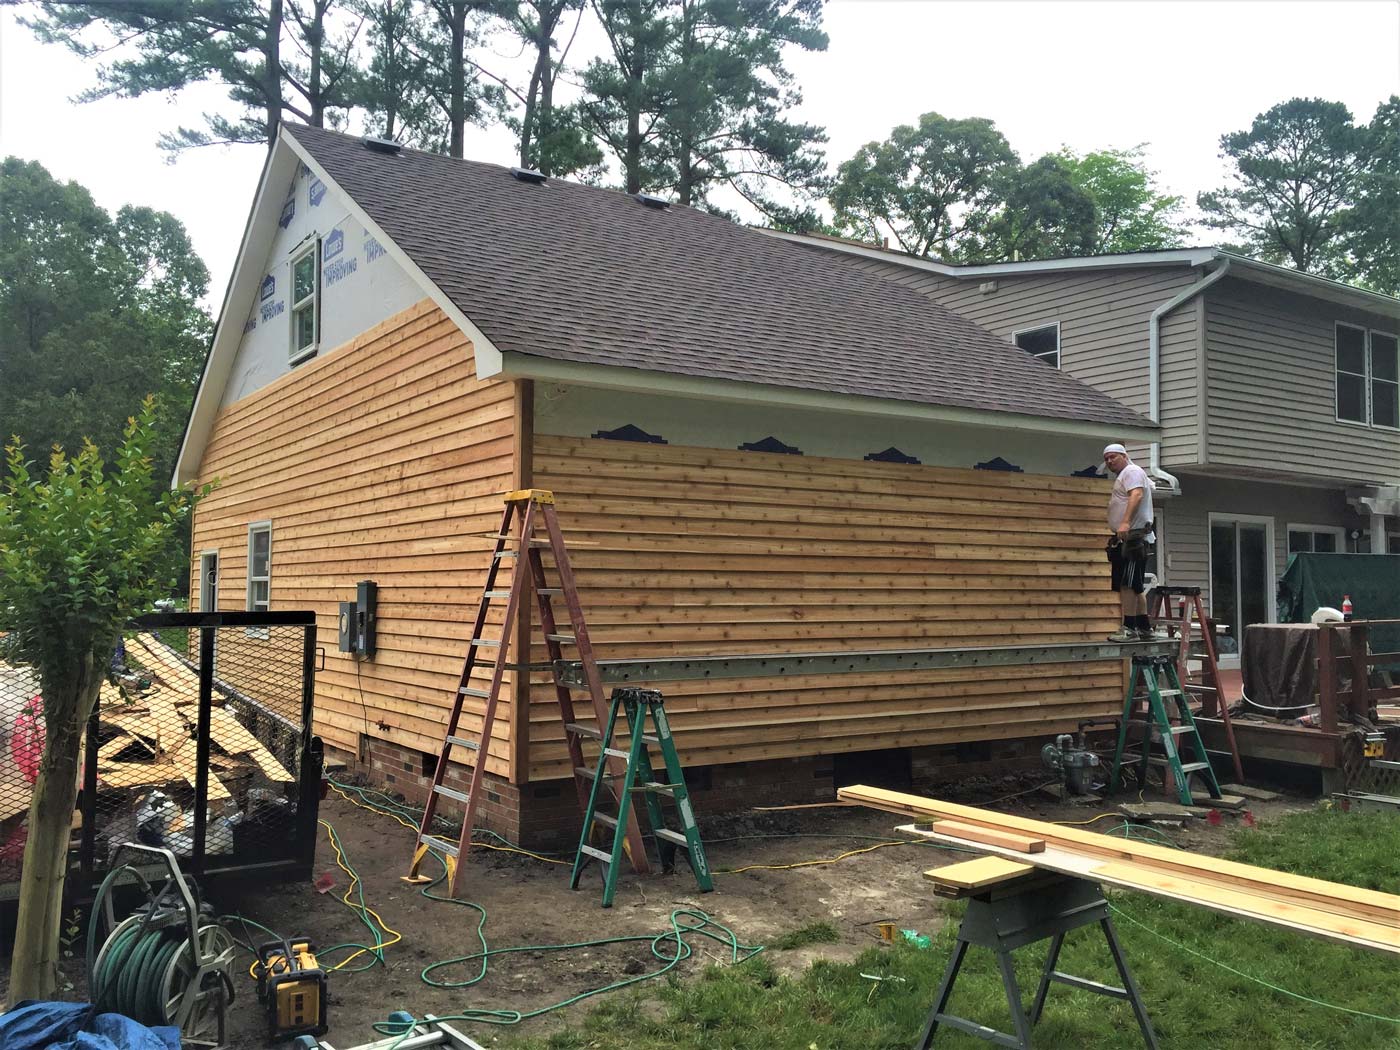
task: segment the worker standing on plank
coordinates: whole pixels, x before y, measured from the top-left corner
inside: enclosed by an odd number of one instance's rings
[[[1146,611],[1145,582],[1147,562],[1155,537],[1153,530],[1152,484],[1145,471],[1131,460],[1123,444],[1113,443],[1104,448],[1103,460],[1115,479],[1108,506],[1107,520],[1111,535],[1107,545],[1107,555],[1111,568],[1111,585],[1120,595],[1123,625],[1109,640],[1123,643],[1155,639],[1155,635]]]

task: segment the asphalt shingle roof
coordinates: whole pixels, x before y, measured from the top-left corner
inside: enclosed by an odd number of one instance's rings
[[[505,167],[405,149],[397,155],[369,151],[359,138],[298,125],[290,131],[320,165],[500,350],[551,359],[1106,424],[1151,426],[1147,420],[1095,389],[1039,361],[965,318],[837,253],[781,240],[689,207],[654,209],[623,193],[552,178],[540,186],[515,179]]]

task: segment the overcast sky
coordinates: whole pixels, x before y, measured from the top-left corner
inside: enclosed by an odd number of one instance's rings
[[[937,2],[933,0],[830,0],[824,17],[831,45],[825,53],[792,55],[790,65],[806,97],[801,117],[828,128],[833,167],[863,145],[931,110],[952,117],[979,116],[993,119],[1025,161],[1066,144],[1077,151],[1142,144],[1165,189],[1190,199],[1223,178],[1217,143],[1221,133],[1247,127],[1257,113],[1291,96],[1318,96],[1343,102],[1364,121],[1382,100],[1400,91],[1400,0],[1327,0],[1323,2],[1132,2]],[[265,151],[257,146],[195,150],[171,164],[155,144],[161,130],[198,123],[200,112],[222,107],[223,93],[211,86],[170,98],[114,99],[79,105],[68,100],[95,82],[94,71],[60,47],[40,45],[16,20],[14,8],[0,9],[0,153],[38,160],[59,178],[79,181],[109,210],[131,202],[169,210],[185,222],[213,277],[210,299],[217,304],[231,270]],[[511,135],[499,128],[469,134],[466,153],[475,159],[512,163]],[[571,57],[586,57],[591,42],[584,39]]]

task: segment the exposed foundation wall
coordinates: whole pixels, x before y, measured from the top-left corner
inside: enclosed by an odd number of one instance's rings
[[[437,755],[484,578],[490,534],[498,528],[502,493],[513,486],[516,457],[516,389],[510,382],[476,380],[470,345],[458,329],[426,300],[221,411],[199,471],[201,480],[219,479],[219,487],[196,510],[193,543],[196,572],[202,552],[217,551],[221,565],[216,607],[233,611],[247,607],[248,528],[252,522],[271,522],[270,599],[273,610],[314,609],[326,664],[317,674],[316,729],[331,746],[355,755],[368,737]],[[357,580],[374,579],[379,585],[378,653],[370,660],[337,652],[338,602],[354,600]],[[488,769],[510,776],[510,678],[496,724]],[[479,730],[480,701],[470,700],[464,727],[469,734]]]

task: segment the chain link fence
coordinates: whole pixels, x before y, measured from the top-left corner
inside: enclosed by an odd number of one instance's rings
[[[142,618],[123,634],[82,745],[79,804],[75,815],[70,888],[77,893],[90,892],[123,842],[170,848],[188,871],[212,880],[228,875],[276,880],[309,876],[313,859],[321,774],[320,741],[311,735],[316,624],[310,613],[215,613],[211,614],[160,614]],[[0,899],[16,896],[31,799],[45,739],[41,691],[30,670],[0,661]]]

